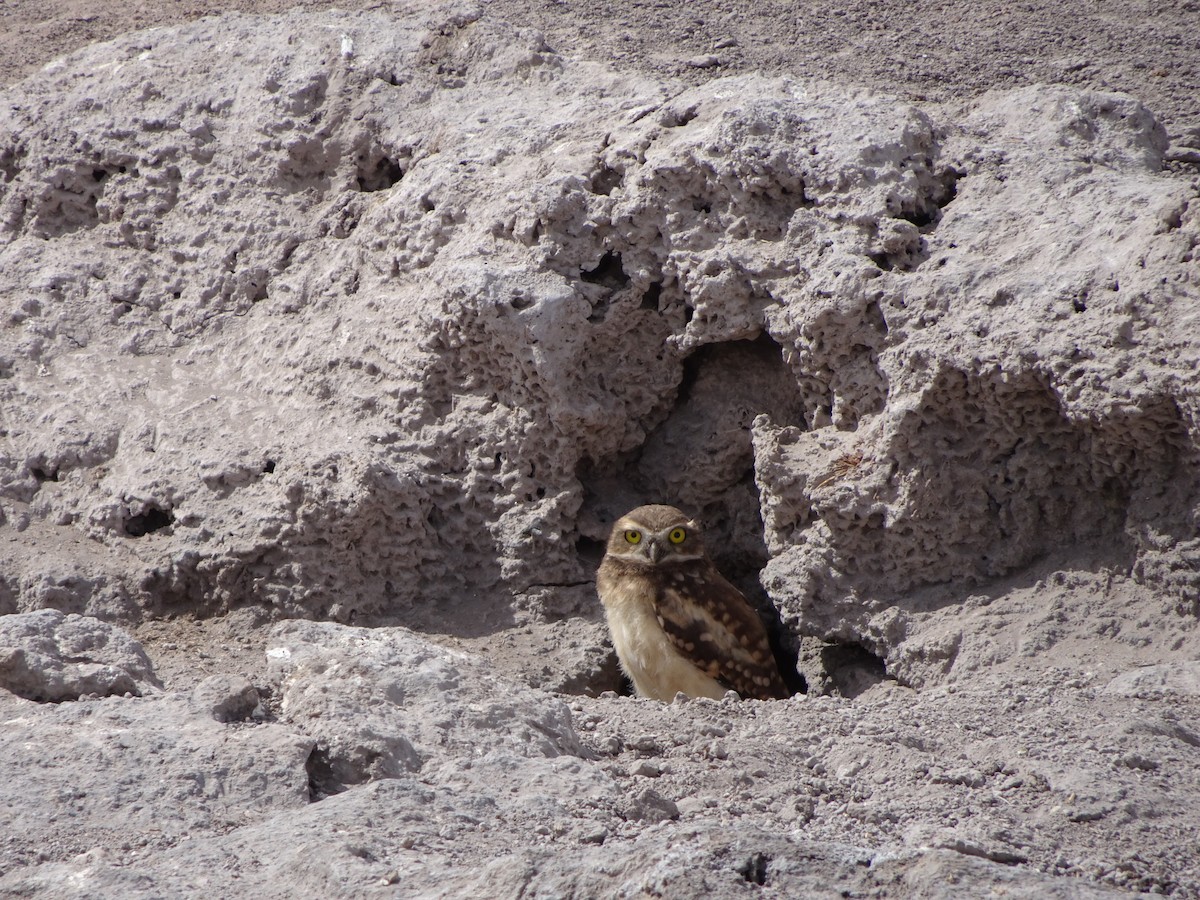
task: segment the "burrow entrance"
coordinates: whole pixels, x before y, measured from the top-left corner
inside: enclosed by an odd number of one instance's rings
[[[646,503],[665,503],[676,506],[704,522],[706,547],[721,572],[740,589],[764,619],[780,669],[793,693],[807,691],[804,679],[797,673],[798,643],[782,626],[779,616],[758,581],[758,573],[767,562],[750,430],[756,416],[767,413],[773,422],[804,427],[804,416],[793,376],[784,361],[781,347],[765,332],[755,339],[720,343],[701,347],[686,358],[676,400],[663,420],[651,430],[639,448],[618,458],[583,462],[577,472],[586,494],[580,521],[587,523],[579,543],[580,555],[591,570],[598,566],[604,551],[604,539],[613,522],[629,510]],[[612,684],[590,687],[630,694],[630,686],[614,667]]]

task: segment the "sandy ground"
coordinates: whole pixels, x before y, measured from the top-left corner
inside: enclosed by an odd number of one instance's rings
[[[971,97],[989,89],[1047,82],[1129,92],[1148,104],[1176,139],[1195,147],[1200,139],[1200,12],[1193,0],[1166,2],[975,3],[942,2],[915,7],[897,0],[835,4],[773,0],[765,2],[666,0],[662,2],[597,3],[578,0],[497,0],[484,4],[491,14],[542,30],[553,48],[640,69],[688,74],[695,80],[749,71],[829,78],[864,84],[913,99],[946,100]],[[18,0],[0,5],[0,82],[14,82],[64,52],[135,29],[188,21],[233,10],[267,13],[293,9],[387,9],[386,2],[317,3],[263,2],[114,2],[110,0]]]

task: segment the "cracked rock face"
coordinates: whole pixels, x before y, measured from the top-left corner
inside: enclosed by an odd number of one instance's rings
[[[4,763],[22,789],[0,831],[0,891],[132,897],[191,891],[284,890],[288,896],[367,896],[403,882],[455,894],[687,893],[814,892],[834,882],[864,892],[939,893],[950,883],[1038,896],[1105,895],[1109,888],[1197,892],[1193,815],[1197,737],[1173,706],[1194,707],[1200,602],[1200,283],[1197,185],[1162,172],[1165,132],[1133,97],[1043,86],[990,94],[955,107],[919,105],[842,85],[744,75],[693,85],[574,59],[479,8],[455,5],[396,11],[232,15],[138,33],[75,53],[6,91],[0,110],[0,694]],[[762,610],[789,676],[815,694],[773,704],[648,704],[598,693],[621,684],[601,627],[592,577],[611,522],[640,503],[666,501],[704,519],[715,562]],[[170,629],[187,617],[220,619],[238,640],[201,650],[158,639],[178,670],[160,681],[144,648],[118,626]],[[244,651],[248,672],[219,669]]]
[[[446,13],[400,29],[380,14],[238,18],[150,32],[78,54],[15,90],[0,122],[6,175],[0,200],[2,287],[11,304],[2,348],[10,421],[2,478],[5,522],[60,552],[10,555],[0,599],[10,611],[38,608],[138,616],[187,609],[212,614],[252,602],[304,617],[403,621],[432,629],[452,615],[500,627],[514,615],[545,613],[546,591],[585,583],[609,522],[646,500],[681,502],[708,521],[719,565],[781,615],[785,643],[803,634],[862,646],[912,683],[938,678],[957,653],[953,635],[926,654],[927,589],[978,584],[1024,571],[1050,553],[1087,548],[1095,565],[1159,585],[1187,607],[1200,583],[1175,557],[1195,551],[1195,268],[1190,258],[1199,233],[1190,186],[1158,176],[1165,136],[1133,99],[1046,87],[984,97],[960,121],[868,92],[748,76],[681,90],[560,58],[535,33],[503,31],[474,12]],[[592,611],[586,591],[554,614]]]

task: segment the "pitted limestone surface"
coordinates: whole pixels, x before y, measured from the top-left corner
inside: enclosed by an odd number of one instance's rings
[[[0,494],[5,524],[39,540],[6,545],[0,601],[10,611],[57,605],[75,612],[137,616],[260,605],[287,615],[412,625],[479,636],[526,618],[596,613],[585,591],[596,545],[615,516],[646,499],[686,503],[720,534],[718,562],[752,592],[758,575],[792,642],[802,635],[861,645],[911,681],[939,677],[948,662],[923,667],[915,650],[948,601],[924,598],[1030,574],[1049,554],[1087,551],[1094,565],[1169,591],[1179,612],[1195,606],[1196,413],[1195,188],[1157,173],[1166,142],[1161,127],[1134,99],[1047,87],[987,95],[965,111],[918,106],[836,85],[742,76],[691,87],[578,62],[474,9],[428,8],[402,28],[382,13],[239,17],[151,31],[81,52],[11,90],[0,123],[6,179],[0,189],[0,270],[9,319],[0,347],[6,415]]]
[[[1155,49],[1166,70],[1136,76],[1173,128],[1173,151],[1149,111],[1127,96],[1048,86],[979,95],[982,76],[960,91],[963,55],[985,71],[1127,85],[1130,44],[1098,38],[1090,10],[1059,32],[1019,3],[995,14],[951,2],[932,35],[904,4],[680,6],[587,6],[500,0],[477,7],[397,2],[366,11],[223,17],[124,37],[40,69],[0,102],[0,605],[9,678],[0,692],[0,892],[35,897],[697,895],[1109,896],[1128,891],[1197,896],[1197,412],[1197,189],[1187,175],[1189,39],[1169,4],[1113,32]],[[597,544],[615,516],[650,499],[677,502],[706,518],[720,566],[772,614],[811,692],[775,702],[649,701],[597,693],[618,679],[593,592]],[[855,70],[946,107],[801,78],[717,77],[760,60],[786,72]],[[991,35],[1026,39],[1036,27],[1048,59],[1018,60]],[[616,61],[612,67],[571,56],[581,46]],[[546,38],[504,19],[553,25]],[[654,43],[651,61],[616,50]]]

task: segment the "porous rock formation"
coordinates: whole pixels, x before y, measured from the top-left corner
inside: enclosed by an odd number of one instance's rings
[[[1100,639],[1117,668],[1196,658],[1200,581],[1197,484],[1200,206],[1195,186],[1161,172],[1164,131],[1134,98],[1048,87],[993,94],[959,108],[923,108],[850,87],[744,75],[691,88],[574,59],[470,6],[412,12],[226,17],[144,32],[75,53],[8,91],[0,113],[0,398],[4,411],[0,464],[0,609],[13,624],[0,632],[8,711],[29,732],[83,742],[81,720],[101,723],[101,772],[126,745],[167,747],[166,768],[195,787],[182,792],[83,786],[66,832],[17,803],[10,834],[26,834],[0,884],[34,893],[75,878],[81,895],[197,890],[194,865],[220,894],[232,878],[287,879],[287,896],[440,885],[449,894],[495,885],[543,891],[813,889],[835,883],[927,891],[949,872],[1037,897],[1085,887],[1053,876],[1189,892],[1200,880],[1166,845],[1189,828],[1184,807],[1120,806],[1129,781],[1196,757],[1195,733],[1170,723],[1142,727],[1133,696],[1191,696],[1188,677],[1106,694],[1130,723],[1112,791],[1078,787],[1109,769],[1071,768],[1075,744],[1055,745],[1049,770],[983,754],[948,772],[920,759],[950,749],[892,722],[897,692],[1051,664],[1081,698],[1073,722],[1098,737],[1105,729],[1088,668]],[[896,738],[868,764],[830,762],[837,748],[814,737],[794,766],[765,762],[757,778],[818,802],[766,801],[726,836],[728,799],[745,790],[713,736],[748,746],[820,723],[850,706],[686,704],[671,708],[673,743],[648,703],[582,699],[573,712],[613,723],[611,738],[581,740],[568,708],[535,688],[591,692],[617,686],[590,583],[607,525],[632,505],[673,501],[706,519],[718,562],[764,609],[795,685],[874,698],[864,730]],[[273,668],[262,684],[220,674],[185,692],[161,692],[136,643],[106,683],[37,674],[26,649],[62,629],[251,610],[266,616],[406,627],[496,645],[533,630],[570,649],[538,660],[496,659],[499,675],[399,628],[365,632],[325,622],[281,625],[268,642]],[[147,810],[133,854],[171,849],[138,874],[93,849],[113,842],[93,803]],[[937,831],[960,790],[1018,791],[1034,825],[968,808],[965,831]],[[1122,869],[1103,841],[1076,825],[1165,808]],[[508,827],[584,849],[578,869],[539,849],[477,873]],[[937,800],[920,809],[870,795],[859,775],[874,768],[879,795],[930,783]],[[291,855],[250,877],[252,848],[285,827]],[[324,829],[345,833],[350,861],[308,853]],[[71,780],[69,742],[37,789]],[[694,765],[713,767],[726,801],[711,804]],[[213,773],[200,746],[236,735]],[[156,810],[190,797],[151,841]],[[102,705],[32,703],[114,692]],[[1079,831],[1056,857],[1062,815]],[[1031,732],[1021,722],[997,739],[1021,744]],[[814,847],[787,830],[813,822]],[[669,792],[639,785],[668,773]],[[1016,876],[996,863],[1032,863]],[[508,797],[510,777],[531,791]]]
[[[953,124],[891,99],[828,86],[740,78],[681,93],[559,57],[533,33],[497,33],[469,10],[410,29],[371,15],[263,22],[253,16],[149,33],[81,53],[26,84],[6,109],[3,273],[12,308],[5,336],[4,518],[43,551],[6,566],[5,607],[131,615],[267,604],[288,615],[425,622],[446,610],[503,620],[503,598],[587,582],[590,550],[615,515],[642,498],[671,498],[707,518],[723,565],[744,578],[770,561],[763,584],[791,631],[862,643],[881,657],[899,653],[919,587],[1002,578],[1055,549],[1095,545],[1098,565],[1153,574],[1181,596],[1196,595],[1198,577],[1159,558],[1194,533],[1195,364],[1192,188],[1158,174],[1164,135],[1133,99],[1046,89],[991,96]]]

